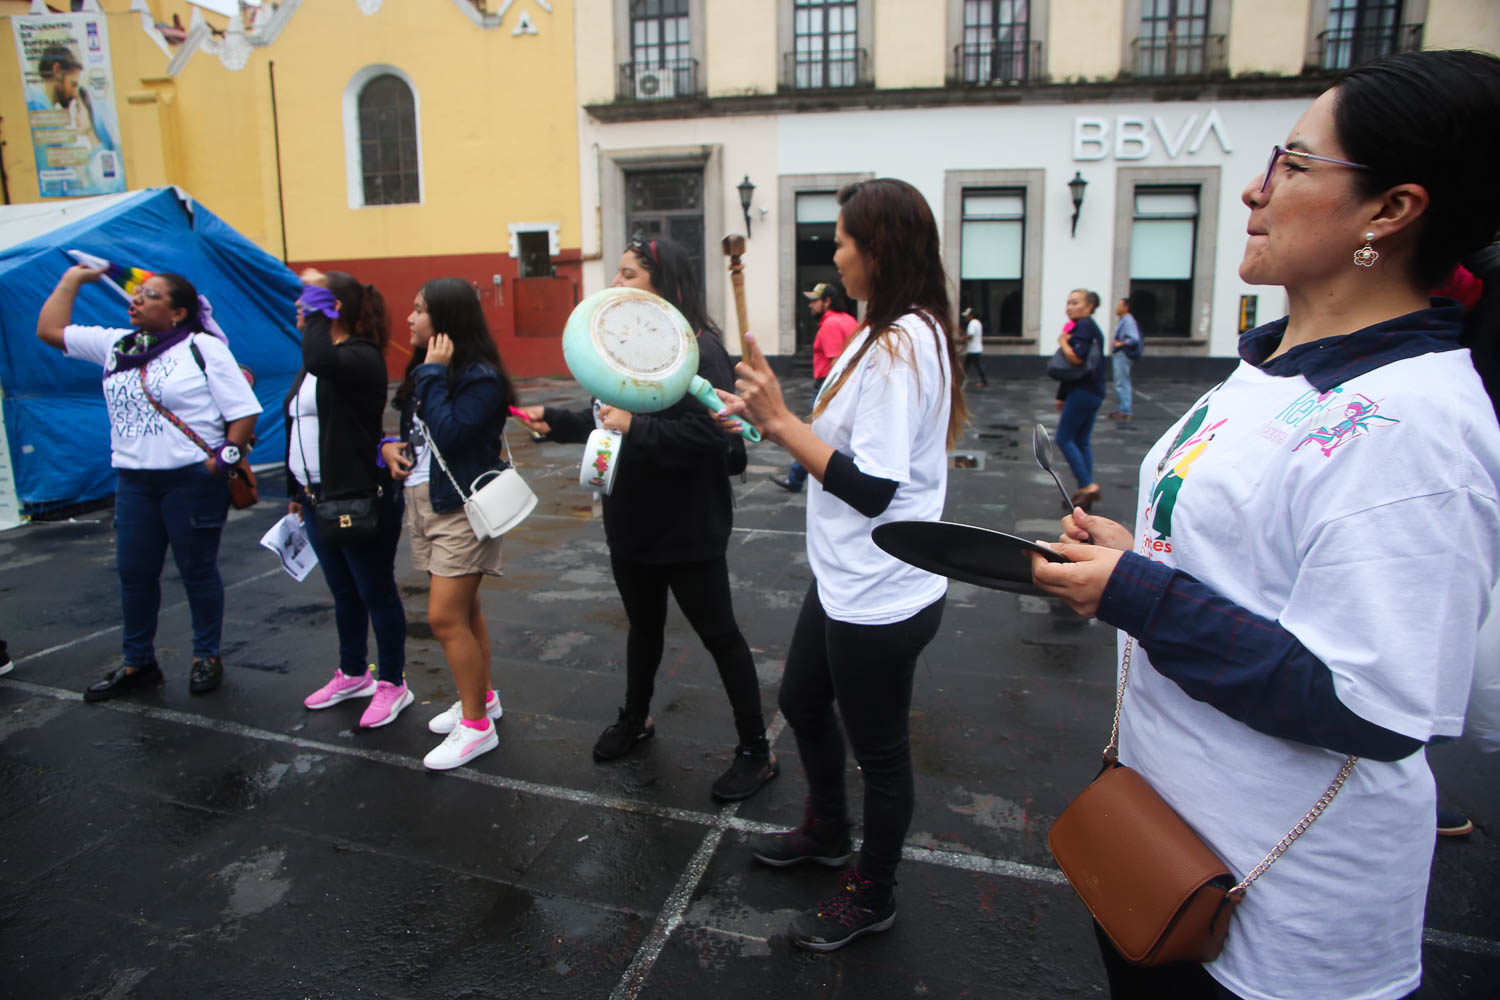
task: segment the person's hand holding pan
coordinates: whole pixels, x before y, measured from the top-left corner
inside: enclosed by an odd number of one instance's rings
[[[1032,566],[1033,583],[1043,593],[1060,598],[1082,617],[1094,617],[1109,579],[1123,554],[1123,550],[1107,547],[1102,544],[1081,544],[1073,542],[1039,543],[1070,560],[1065,563],[1055,563],[1034,552],[1028,553]]]

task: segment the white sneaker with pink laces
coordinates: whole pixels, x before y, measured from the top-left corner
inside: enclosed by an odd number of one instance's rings
[[[359,721],[359,726],[363,728],[377,728],[393,722],[402,710],[413,703],[414,697],[404,680],[399,686],[385,681],[379,681],[374,696]]]
[[[324,709],[349,699],[359,697],[368,697],[376,693],[376,680],[368,672],[358,676],[350,676],[335,668],[331,680],[305,699],[304,703],[307,708],[315,710]]]
[[[493,721],[485,717],[486,729],[478,730],[460,723],[452,730],[441,744],[425,756],[424,764],[427,768],[437,770],[451,769],[470,762],[479,756],[498,746],[498,734]]]

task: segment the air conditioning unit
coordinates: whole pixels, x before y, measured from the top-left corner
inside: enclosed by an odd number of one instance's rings
[[[676,97],[676,79],[674,71],[667,69],[650,68],[638,72],[635,78],[635,95],[637,100],[668,100]]]

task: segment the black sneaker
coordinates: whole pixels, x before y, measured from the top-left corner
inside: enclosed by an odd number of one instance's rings
[[[736,749],[734,758],[728,770],[715,781],[711,789],[712,797],[722,801],[737,801],[750,797],[779,773],[779,765],[772,754],[766,740],[762,738],[759,746],[738,745]]]
[[[90,702],[99,702],[130,693],[143,687],[162,684],[163,676],[157,664],[153,662],[131,672],[124,666],[118,667],[100,680],[90,685],[83,694],[84,700]]]
[[[597,741],[593,749],[593,757],[599,761],[608,761],[617,759],[625,755],[636,745],[654,735],[654,725],[649,716],[643,719],[627,715],[625,709],[621,708],[618,712],[618,719],[616,723],[606,728]]]
[[[799,484],[795,484],[787,478],[776,476],[771,476],[770,481],[785,490],[792,493],[800,493],[803,487]]]
[[[762,834],[752,837],[750,842],[752,854],[761,863],[774,867],[789,867],[810,862],[832,867],[844,867],[853,856],[849,820],[843,819],[814,818],[810,801],[806,805],[804,821],[797,829],[777,834]]]
[[[792,922],[790,936],[793,944],[808,950],[827,952],[837,950],[862,935],[885,931],[893,925],[896,911],[893,893],[876,885],[851,868],[845,875],[844,885],[839,893],[815,907],[799,914]]]
[[[0,640],[0,675],[7,674],[13,670],[14,665],[8,653],[8,648],[5,641]]]
[[[194,658],[190,672],[189,683],[189,691],[194,694],[210,692],[219,687],[222,680],[223,668],[221,659],[216,656],[204,658]]]

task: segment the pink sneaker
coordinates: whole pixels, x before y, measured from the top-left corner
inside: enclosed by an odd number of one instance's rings
[[[305,707],[315,710],[324,709],[348,699],[358,697],[368,697],[376,692],[376,681],[368,672],[357,677],[350,676],[335,668],[332,679],[304,700]]]
[[[393,722],[402,710],[413,703],[414,697],[404,680],[400,686],[384,681],[378,681],[373,699],[359,720],[359,726],[363,728],[377,728]]]

